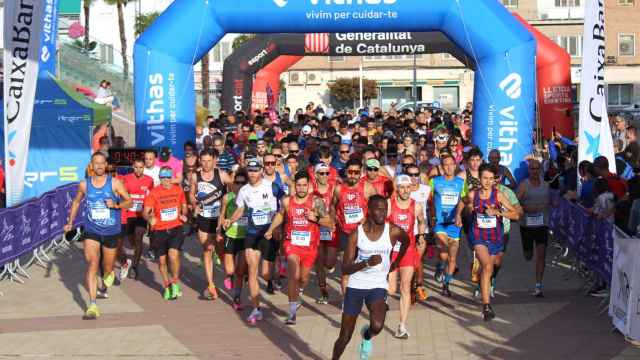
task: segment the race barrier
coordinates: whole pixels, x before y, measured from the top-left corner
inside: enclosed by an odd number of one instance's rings
[[[47,250],[69,244],[63,238],[63,227],[66,223],[69,212],[78,187],[78,183],[71,183],[47,192],[38,198],[29,200],[15,207],[0,209],[0,269],[1,267],[0,279],[7,277],[13,281],[23,282],[20,276],[30,278],[24,268],[30,266],[35,260],[40,266],[45,266],[43,259],[48,261]],[[79,228],[82,224],[84,206],[81,206],[74,225]],[[32,255],[28,261],[21,263],[28,254]]]
[[[612,319],[613,325],[624,335],[634,341],[640,341],[640,260],[640,239],[629,237],[621,231],[616,230],[614,238],[613,257],[613,261],[609,307],[609,315]]]

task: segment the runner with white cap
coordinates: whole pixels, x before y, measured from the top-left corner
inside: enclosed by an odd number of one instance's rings
[[[320,227],[320,240],[316,265],[316,270],[321,296],[315,301],[319,304],[327,304],[329,299],[326,280],[327,271],[332,272],[335,268],[337,260],[337,253],[340,245],[338,239],[335,229],[335,220],[336,218],[335,207],[331,206],[335,185],[329,182],[330,168],[327,164],[320,162],[315,167],[315,172],[314,195],[322,199],[324,207],[328,210],[329,215],[333,223],[332,227]]]

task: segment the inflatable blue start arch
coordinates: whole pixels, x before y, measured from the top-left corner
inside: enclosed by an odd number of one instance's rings
[[[170,146],[178,156],[182,155],[184,142],[195,137],[195,98],[193,74],[193,65],[213,47],[225,33],[321,33],[350,32],[399,32],[442,31],[476,63],[475,77],[473,129],[472,141],[486,154],[492,149],[499,149],[502,154],[502,164],[508,167],[519,177],[523,174],[525,157],[532,152],[532,138],[535,114],[535,62],[536,44],[532,35],[497,0],[204,0],[176,0],[136,41],[134,52],[136,121],[136,146],[145,147]]]

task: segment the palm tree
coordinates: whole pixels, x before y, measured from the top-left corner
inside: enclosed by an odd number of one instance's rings
[[[208,109],[210,104],[210,100],[209,93],[210,86],[209,82],[210,80],[209,63],[209,52],[207,52],[201,60],[201,77],[202,99],[202,106]]]
[[[125,29],[124,16],[123,9],[127,4],[129,2],[134,0],[104,0],[107,4],[116,6],[118,14],[118,23],[120,35],[121,47],[121,51],[123,66],[123,75],[126,80],[129,75],[129,67],[127,55],[127,43]]]
[[[85,0],[83,1],[84,23],[85,33],[84,38],[84,42],[83,44],[85,49],[88,50],[89,48],[90,38],[89,34],[90,16],[90,8],[92,0]]]

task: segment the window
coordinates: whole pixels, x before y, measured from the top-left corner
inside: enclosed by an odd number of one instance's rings
[[[555,0],[555,7],[579,7],[582,5],[581,4],[580,0]]]
[[[518,0],[502,0],[503,5],[508,8],[517,8],[518,6]]]
[[[635,56],[635,34],[618,34],[618,56]]]
[[[214,46],[214,47],[212,51],[213,55],[213,62],[224,62],[225,59],[230,55],[231,51],[231,43],[229,42],[221,42]]]
[[[329,56],[329,62],[341,62],[345,60],[345,57],[343,56]]]
[[[608,105],[614,106],[631,105],[633,96],[633,84],[608,84]]]
[[[365,56],[364,59],[366,61],[372,61],[391,60],[411,60],[413,59],[413,55],[373,55],[371,56]],[[422,54],[416,54],[416,59],[420,59],[422,58]]]
[[[572,35],[568,36],[558,36],[556,42],[564,49],[573,57],[577,57],[581,56],[582,41],[582,37],[577,35]]]
[[[617,0],[618,7],[619,6],[633,6],[634,4],[634,0]]]

